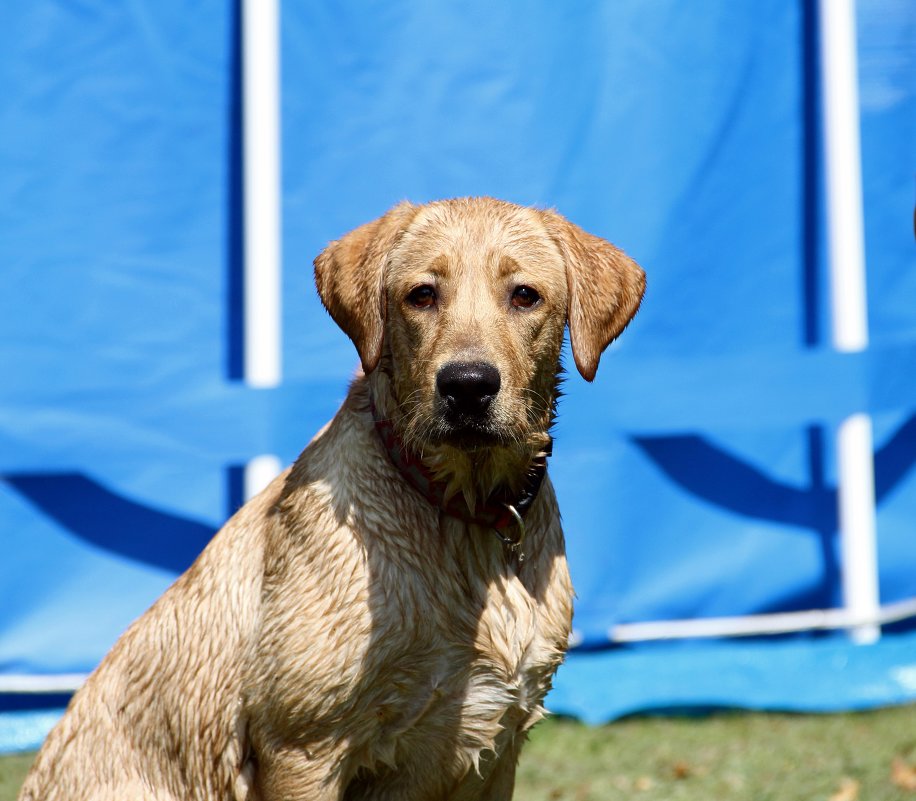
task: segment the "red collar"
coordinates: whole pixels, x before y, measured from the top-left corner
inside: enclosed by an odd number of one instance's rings
[[[431,505],[447,515],[465,522],[493,529],[499,538],[513,550],[517,550],[524,536],[523,520],[536,498],[546,472],[547,460],[552,448],[552,440],[545,451],[534,459],[521,492],[513,495],[506,487],[498,489],[488,497],[484,503],[471,510],[462,495],[456,494],[446,500],[447,483],[437,479],[417,455],[406,449],[395,431],[391,420],[380,418],[371,397],[370,404],[376,429],[390,459],[410,485],[422,495]],[[503,532],[516,524],[520,530],[517,538],[511,538]]]

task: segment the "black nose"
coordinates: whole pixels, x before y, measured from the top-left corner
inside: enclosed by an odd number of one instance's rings
[[[484,362],[451,362],[444,365],[438,372],[436,378],[437,389],[451,412],[467,416],[481,416],[486,412],[493,398],[500,391],[501,379],[498,369],[492,365]]]

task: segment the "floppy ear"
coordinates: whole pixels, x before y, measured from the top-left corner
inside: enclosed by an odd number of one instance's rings
[[[589,382],[594,379],[602,352],[623,330],[638,310],[645,288],[645,274],[640,266],[609,242],[586,232],[553,211],[542,211],[542,217],[548,232],[562,253],[565,262],[569,297],[567,313],[573,356],[580,374]]]
[[[333,319],[355,344],[365,372],[369,373],[376,367],[381,355],[385,318],[384,270],[389,252],[418,209],[409,203],[403,202],[378,219],[357,228],[338,240],[332,242],[314,259],[316,287],[323,304]]]

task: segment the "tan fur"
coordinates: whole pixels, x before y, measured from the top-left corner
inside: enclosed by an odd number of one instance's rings
[[[555,497],[548,478],[527,517],[526,559],[519,565],[492,532],[441,514],[408,485],[390,461],[372,424],[369,396],[410,446],[472,505],[500,484],[520,485],[533,458],[545,447],[554,411],[560,347],[568,315],[576,364],[590,381],[601,352],[635,312],[643,286],[640,268],[610,246],[553,214],[485,199],[462,199],[418,207],[405,204],[332,244],[316,260],[316,282],[328,311],[355,342],[367,374],[356,379],[342,408],[291,467],[229,521],[186,573],[126,632],[78,694],[43,748],[20,794],[22,801],[248,799],[451,801],[511,798],[518,752],[565,651],[571,623],[571,591]],[[493,441],[465,447],[443,432],[436,405],[436,371],[454,360],[487,360],[499,368],[503,383],[492,405]],[[404,299],[417,284],[433,284],[439,296],[435,310],[417,310]],[[519,283],[537,288],[543,302],[523,312],[511,306],[511,292]]]

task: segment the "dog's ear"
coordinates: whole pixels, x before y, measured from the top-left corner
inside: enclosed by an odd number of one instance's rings
[[[314,260],[316,285],[321,300],[333,319],[355,344],[365,372],[369,373],[376,367],[381,356],[386,308],[384,285],[384,271],[388,255],[402,233],[419,209],[409,203],[402,202],[380,218],[359,227],[337,240],[330,243]]]
[[[590,234],[553,211],[542,211],[542,218],[548,232],[562,253],[565,262],[569,297],[567,314],[573,355],[578,371],[588,382],[594,379],[602,352],[623,330],[638,310],[645,288],[645,273],[638,264],[606,240]]]

